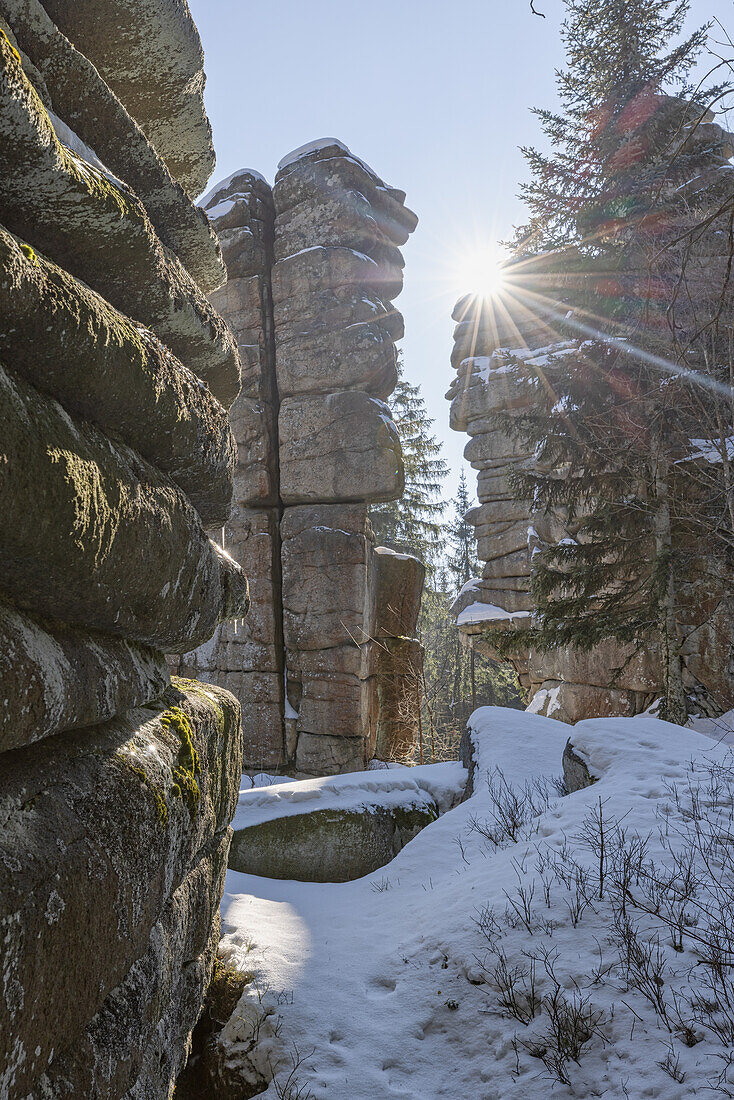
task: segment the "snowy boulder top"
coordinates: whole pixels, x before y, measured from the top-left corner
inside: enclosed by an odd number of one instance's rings
[[[236,200],[241,199],[247,202],[256,189],[270,196],[270,185],[263,175],[254,169],[243,168],[237,170],[224,179],[218,182],[202,197],[198,201],[198,205],[206,211],[210,220],[215,220],[231,210]]]
[[[299,815],[324,810],[344,810],[355,811],[394,807],[424,807],[435,805],[442,814],[461,799],[466,785],[467,771],[458,761],[413,767],[402,767],[351,773],[299,781],[281,782],[270,786],[244,789],[240,791],[237,809],[232,825],[235,832],[281,817]]]
[[[610,718],[586,719],[570,729],[569,743],[575,755],[583,761],[593,780],[623,781],[630,795],[639,795],[645,798],[662,798],[667,784],[685,781],[692,759],[722,761],[731,756],[731,750],[726,743],[719,744],[708,734],[668,723],[645,714],[629,719]],[[654,770],[650,766],[651,758],[655,760]]]
[[[365,161],[353,154],[347,145],[338,139],[329,137],[314,140],[293,150],[280,160],[277,166],[277,170],[279,174],[294,166],[300,161],[307,158],[315,160],[326,159],[337,157],[348,159],[357,164],[379,185],[386,186],[374,170]]]
[[[278,171],[284,170],[302,158],[326,151],[331,155],[344,155],[357,160],[346,145],[337,138],[321,138],[305,144],[293,150],[284,156],[278,163],[277,167]],[[373,175],[373,170],[361,161],[358,162]]]
[[[289,174],[299,163],[307,159],[314,161],[318,160],[339,159],[347,160],[358,166],[367,174],[374,186],[401,205],[405,203],[406,193],[400,189],[392,187],[384,182],[370,165],[354,154],[345,143],[336,138],[326,137],[307,143],[287,154],[277,165],[276,184],[281,177]]]

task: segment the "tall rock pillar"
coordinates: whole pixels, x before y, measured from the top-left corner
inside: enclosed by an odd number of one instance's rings
[[[423,572],[416,560],[397,556],[389,571],[392,583],[401,570],[406,593],[400,625],[402,648],[384,607],[385,571],[375,554],[368,503],[399,498],[404,486],[399,437],[386,403],[397,381],[395,341],[403,335],[402,319],[391,303],[403,287],[400,249],[418,220],[404,205],[405,194],[388,186],[340,142],[328,139],[296,151],[281,162],[273,191],[257,173],[242,170],[215,187],[202,203],[220,235],[230,281],[211,298],[235,332],[243,365],[243,389],[230,414],[239,454],[232,517],[224,532],[225,546],[248,572],[253,607],[246,622],[224,625],[210,644],[186,655],[182,667],[186,672],[229,687],[242,701],[246,769],[286,769],[316,775],[361,768],[375,752],[382,676],[396,676],[408,650],[419,606]],[[386,706],[382,720],[383,744],[392,744]]]

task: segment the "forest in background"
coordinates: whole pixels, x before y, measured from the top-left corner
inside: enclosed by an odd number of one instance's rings
[[[370,516],[377,544],[416,556],[426,564],[426,577],[417,634],[425,650],[422,673],[405,669],[406,757],[412,764],[456,758],[461,737],[470,713],[478,707],[488,705],[523,708],[524,699],[512,666],[468,650],[462,643],[450,606],[465,583],[480,574],[474,527],[464,518],[474,503],[463,468],[455,498],[444,500],[443,486],[448,470],[419,386],[411,383],[405,377],[404,364],[399,360],[399,380],[390,402],[403,450],[405,469],[405,492],[400,500],[371,506]],[[419,714],[416,699],[421,699]]]

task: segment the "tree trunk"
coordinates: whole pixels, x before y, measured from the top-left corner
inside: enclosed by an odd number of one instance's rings
[[[665,562],[666,580],[664,595],[661,603],[659,625],[662,641],[664,699],[660,717],[675,724],[685,725],[687,718],[687,706],[682,674],[682,665],[677,626],[676,580],[674,568],[667,456],[658,450],[655,475],[656,506],[655,527],[656,560]]]

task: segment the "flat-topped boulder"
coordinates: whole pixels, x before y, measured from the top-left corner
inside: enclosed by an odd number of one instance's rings
[[[343,882],[364,876],[389,862],[420,830],[460,800],[467,774],[460,764],[449,763],[412,768],[377,769],[320,780],[305,780],[241,791],[233,826],[234,834],[230,855],[230,868],[252,874],[314,882]]]

